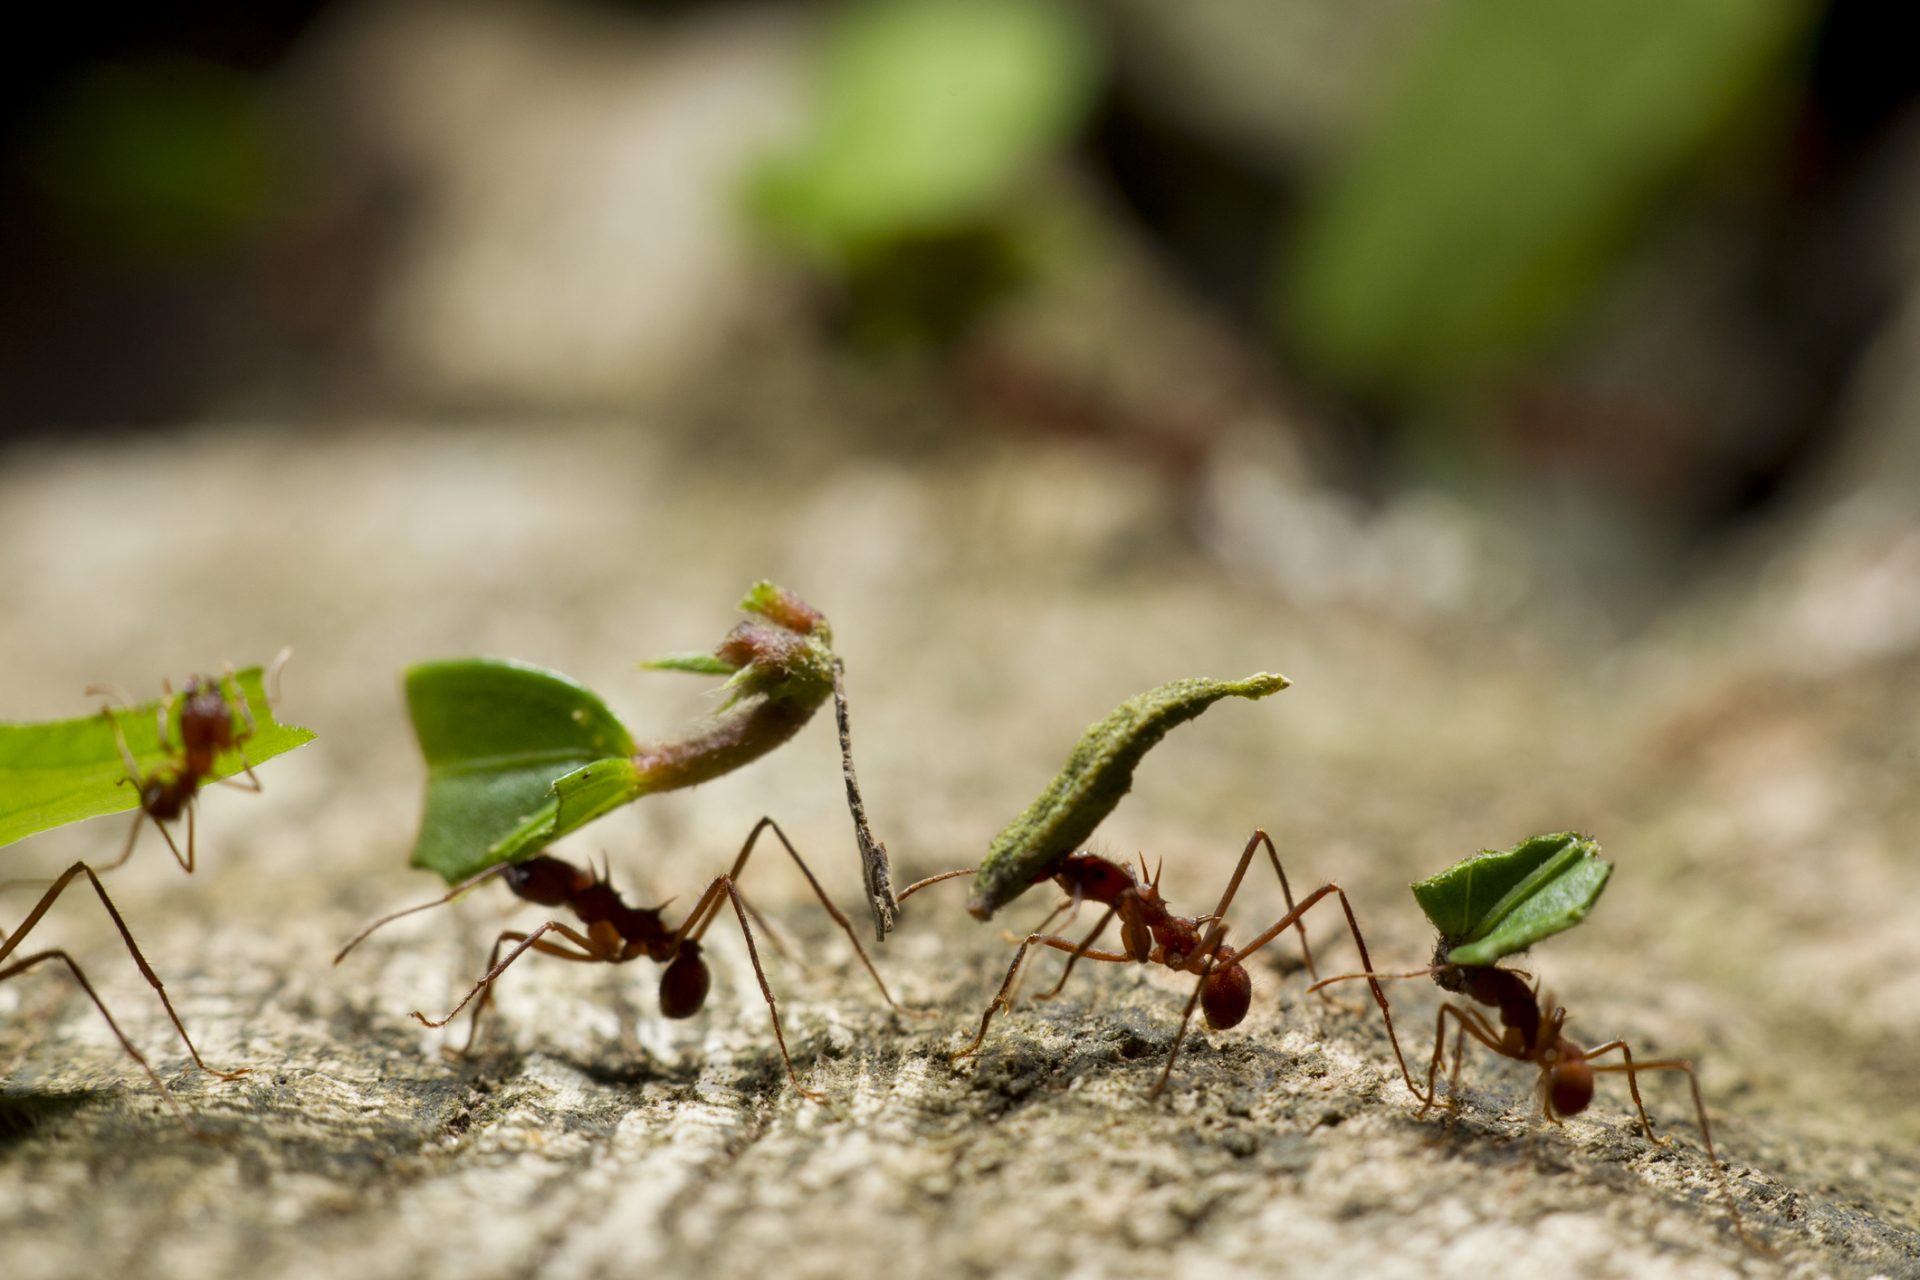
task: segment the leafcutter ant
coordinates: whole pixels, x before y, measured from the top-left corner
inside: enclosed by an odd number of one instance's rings
[[[163,681],[164,697],[156,710],[158,742],[173,758],[149,773],[143,773],[111,708],[103,705],[101,712],[111,726],[128,773],[121,781],[136,787],[140,806],[119,855],[98,870],[111,870],[125,863],[133,852],[142,825],[151,818],[185,873],[192,874],[196,862],[195,811],[198,792],[210,781],[257,793],[264,790],[243,749],[257,728],[250,706],[236,686],[230,664],[223,677],[192,675],[180,697],[180,740],[177,747],[169,739],[169,714],[175,698],[170,681]],[[245,779],[212,777],[218,755],[228,750],[239,754]],[[280,672],[292,651],[284,647],[271,663],[266,679],[270,704],[278,701]],[[131,702],[117,687],[94,685],[86,692]],[[185,815],[186,840],[184,852],[168,826]],[[242,724],[235,723],[236,708]]]
[[[1244,1019],[1251,1001],[1252,980],[1244,965],[1247,958],[1292,928],[1298,931],[1309,974],[1314,968],[1301,918],[1329,894],[1338,896],[1363,963],[1370,966],[1367,949],[1344,890],[1333,882],[1316,889],[1296,907],[1275,847],[1266,832],[1254,831],[1215,910],[1204,917],[1183,917],[1172,912],[1160,894],[1158,871],[1141,881],[1126,866],[1090,852],[1072,853],[1043,869],[1034,882],[1051,878],[1069,897],[1020,943],[1000,989],[983,1014],[972,1042],[950,1056],[956,1062],[979,1051],[994,1015],[1010,1008],[1016,979],[1029,948],[1039,946],[1069,953],[1058,983],[1040,999],[1056,996],[1080,958],[1113,963],[1151,963],[1198,976],[1165,1065],[1149,1096],[1158,1097],[1167,1084],[1197,1004],[1213,1029],[1233,1028]],[[1258,850],[1264,846],[1279,879],[1289,910],[1241,949],[1226,944],[1226,915]],[[1044,931],[1060,913],[1076,907],[1085,899],[1106,905],[1096,928],[1078,942]],[[1371,987],[1410,1089],[1412,1077],[1394,1034],[1390,1008],[1376,982]],[[1116,915],[1121,922],[1122,949],[1098,950],[1094,944]],[[912,884],[898,895],[901,902],[928,884],[970,873],[958,870]]]
[[[1672,1071],[1686,1075],[1707,1156],[1727,1202],[1737,1233],[1750,1244],[1761,1247],[1746,1231],[1713,1142],[1709,1120],[1692,1061],[1676,1058],[1636,1060],[1624,1039],[1614,1039],[1593,1047],[1584,1047],[1563,1033],[1569,1012],[1540,991],[1523,972],[1494,965],[1464,965],[1447,962],[1447,943],[1443,938],[1430,967],[1401,974],[1375,974],[1369,970],[1327,978],[1309,987],[1313,992],[1339,982],[1364,978],[1377,990],[1379,980],[1430,977],[1445,991],[1466,997],[1473,1005],[1443,1002],[1437,1015],[1435,1041],[1427,1072],[1425,1093],[1413,1088],[1423,1115],[1436,1103],[1438,1071],[1445,1052],[1449,1017],[1455,1022],[1453,1062],[1448,1078],[1448,1109],[1457,1115],[1459,1080],[1466,1038],[1471,1038],[1495,1054],[1537,1068],[1536,1091],[1544,1118],[1555,1125],[1586,1110],[1592,1101],[1597,1074],[1625,1074],[1644,1136],[1653,1144],[1665,1146],[1669,1141],[1655,1134],[1637,1085],[1640,1072]],[[1489,1016],[1473,1004],[1497,1010],[1500,1024],[1497,1030]],[[1620,1062],[1595,1063],[1594,1059],[1618,1052]]]
[[[584,929],[555,918],[529,931],[507,929],[495,941],[485,973],[444,1018],[433,1019],[416,1010],[412,1015],[427,1027],[443,1027],[470,1004],[474,1005],[467,1041],[458,1052],[463,1055],[472,1048],[495,981],[528,950],[574,962],[618,964],[643,958],[665,965],[659,988],[661,1013],[672,1019],[689,1018],[703,1007],[711,985],[701,940],[723,908],[730,905],[740,925],[790,1080],[802,1097],[824,1102],[825,1094],[802,1087],[787,1047],[776,1001],[762,967],[749,916],[759,917],[736,885],[762,832],[771,831],[802,872],[823,908],[845,935],[891,1008],[911,1014],[895,1002],[844,914],[836,907],[778,824],[765,816],[752,827],[729,873],[715,877],[677,928],[668,926],[661,917],[666,907],[638,908],[623,902],[606,875],[545,854],[488,868],[436,899],[378,919],[347,943],[333,959],[336,964],[376,930],[396,919],[446,903],[487,880],[500,879],[514,895],[545,907],[568,907]]]

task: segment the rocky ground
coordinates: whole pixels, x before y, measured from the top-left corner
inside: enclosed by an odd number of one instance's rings
[[[263,771],[267,794],[207,797],[198,874],[183,878],[152,837],[109,885],[210,1060],[254,1069],[229,1085],[196,1074],[93,904],[73,893],[42,928],[77,955],[202,1132],[170,1113],[70,984],[49,972],[0,985],[0,1248],[9,1280],[77,1275],[498,1277],[539,1274],[1028,1275],[1920,1275],[1920,926],[1914,773],[1920,750],[1920,629],[1913,532],[1861,515],[1800,526],[1625,622],[1460,510],[1430,502],[1351,522],[1221,461],[1195,492],[1087,448],[974,439],[915,456],[713,460],[622,425],[364,423],[323,432],[258,427],[10,454],[0,461],[0,712],[17,720],[84,713],[89,681],[136,686],[295,645],[282,712],[321,738]],[[472,980],[509,907],[496,890],[390,929],[337,969],[328,957],[360,923],[434,890],[405,864],[420,780],[397,685],[409,661],[482,651],[559,667],[597,687],[641,734],[670,732],[704,706],[698,680],[633,672],[635,658],[716,641],[746,584],[767,576],[827,610],[848,665],[862,781],[901,880],[970,862],[1049,777],[1083,727],[1127,695],[1174,676],[1282,670],[1296,687],[1259,705],[1228,703],[1167,739],[1098,840],[1112,856],[1164,858],[1168,898],[1195,914],[1210,908],[1251,828],[1273,831],[1297,886],[1342,882],[1382,964],[1423,964],[1431,941],[1404,884],[1480,847],[1567,827],[1595,833],[1618,869],[1592,920],[1529,959],[1584,1037],[1697,1060],[1727,1180],[1711,1173],[1683,1083],[1651,1080],[1647,1106],[1671,1146],[1646,1143],[1618,1078],[1563,1128],[1539,1120],[1526,1068],[1471,1055],[1457,1124],[1422,1113],[1398,1079],[1379,1023],[1308,999],[1291,949],[1258,956],[1253,1015],[1237,1030],[1191,1037],[1164,1100],[1150,1099],[1187,989],[1163,973],[1086,965],[1057,1002],[1023,1002],[967,1064],[947,1061],[998,983],[1018,931],[1052,904],[1037,891],[985,927],[966,917],[958,887],[914,900],[877,963],[922,1022],[891,1014],[788,867],[754,866],[747,883],[799,955],[768,964],[801,1079],[830,1098],[810,1104],[789,1088],[739,938],[718,932],[713,997],[689,1023],[660,1018],[648,963],[606,971],[527,959],[499,987],[500,1018],[464,1063],[406,1013],[443,1010]],[[831,733],[824,722],[738,777],[640,804],[570,841],[641,901],[690,903],[760,813],[776,814],[848,908],[859,895]],[[124,819],[103,819],[5,850],[7,875],[42,875],[117,847]],[[1410,1053],[1425,1063],[1439,992],[1412,981],[1392,989]],[[1231,912],[1242,938],[1278,914],[1279,893],[1257,873]],[[1354,959],[1330,908],[1313,929],[1326,965]],[[1277,552],[1317,535],[1313,564]]]

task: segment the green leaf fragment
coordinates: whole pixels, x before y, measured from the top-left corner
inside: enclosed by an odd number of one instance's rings
[[[1287,688],[1289,681],[1282,675],[1260,673],[1235,682],[1195,678],[1172,681],[1128,700],[1086,731],[1063,769],[1035,802],[996,837],[976,876],[968,910],[982,920],[1031,886],[1062,858],[1079,848],[1130,789],[1134,771],[1145,754],[1171,729],[1197,717],[1216,701],[1229,696],[1258,699]]]
[[[169,749],[161,745],[156,713],[160,700],[111,711],[112,722],[102,713],[66,720],[32,723],[0,723],[0,846],[66,823],[138,808],[139,789],[126,783],[128,772],[113,729],[118,725],[143,777],[172,768],[178,760],[179,712],[185,695],[175,695],[169,708]],[[242,772],[245,761],[256,765],[310,741],[312,731],[277,721],[263,689],[261,668],[250,667],[221,682],[231,699],[236,689],[245,699],[256,726],[239,750],[218,754],[211,777],[221,778]],[[235,724],[244,728],[245,720],[235,708]]]
[[[597,761],[623,761],[635,750],[631,735],[596,695],[564,675],[529,664],[500,659],[480,658],[423,663],[408,670],[405,682],[409,713],[428,767],[424,812],[411,863],[457,883],[496,863],[528,856],[554,839],[558,807],[553,782]]]
[[[1489,965],[1583,921],[1603,889],[1612,870],[1595,841],[1573,832],[1534,836],[1507,850],[1485,850],[1411,887],[1418,903],[1442,936],[1448,962],[1463,965]]]
[[[407,672],[408,707],[428,768],[425,806],[411,862],[457,884],[499,863],[527,858],[548,844],[644,794],[696,785],[754,761],[794,735],[832,691],[834,662],[826,620],[813,607],[772,583],[755,584],[739,607],[756,616],[738,624],[712,653],[668,655],[642,667],[727,676],[726,699],[718,713],[674,739],[640,745],[597,696],[565,675],[527,664],[499,659],[465,659],[425,663]]]

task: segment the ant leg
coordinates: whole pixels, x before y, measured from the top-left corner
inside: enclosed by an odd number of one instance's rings
[[[187,1032],[160,980],[139,949],[126,923],[90,866],[84,862],[76,862],[54,882],[17,929],[0,943],[0,962],[15,950],[23,939],[47,912],[61,893],[82,873],[86,876],[126,946],[139,971],[156,993],[181,1039],[200,1069],[225,1081],[231,1081],[249,1073],[250,1068],[240,1068],[230,1072],[221,1071],[206,1064]]]
[[[501,940],[516,940],[518,944],[504,959],[491,963],[489,969],[445,1017],[434,1021],[416,1009],[411,1015],[426,1027],[438,1029],[448,1023],[477,996],[490,991],[491,984],[516,960],[530,948],[560,958],[583,962],[597,961],[602,957],[594,951],[591,940],[560,921],[549,921],[528,934],[510,931],[501,935]],[[582,949],[579,953],[569,952],[556,944],[543,942],[544,935],[550,932],[557,933]]]
[[[1337,895],[1363,966],[1362,974],[1350,976],[1365,976],[1376,1004],[1382,1015],[1396,1059],[1408,1088],[1416,1098],[1423,1097],[1414,1082],[1394,1029],[1389,1005],[1373,968],[1369,952],[1346,893],[1337,883],[1329,882],[1312,892],[1298,905],[1252,940],[1235,957],[1240,963],[1291,927],[1297,927],[1302,916],[1330,893]],[[1217,915],[1223,914],[1255,847],[1250,841]],[[1310,992],[1340,978],[1310,985]],[[1257,837],[1265,838],[1265,832],[1256,832]]]
[[[991,1021],[996,1013],[1010,1008],[1010,995],[1029,947],[1036,945],[1074,953],[1099,961],[1129,963],[1134,959],[1125,953],[1094,950],[1062,937],[1034,933],[1020,943],[1000,989],[983,1014],[978,1032],[970,1044],[949,1056],[951,1063],[972,1055],[980,1049]]]
[[[1506,1055],[1498,1038],[1492,1034],[1483,1017],[1477,1011],[1443,1002],[1436,1018],[1436,1038],[1427,1074],[1427,1088],[1420,1114],[1424,1115],[1437,1101],[1437,1076],[1440,1065],[1445,1059],[1446,1017],[1452,1013],[1460,1031],[1470,1035],[1493,1052]],[[1458,1113],[1458,1078],[1461,1059],[1460,1045],[1457,1041],[1454,1068],[1450,1077],[1448,1105],[1450,1111]]]
[[[75,980],[93,1003],[124,1050],[143,1070],[167,1105],[182,1119],[187,1120],[184,1110],[146,1058],[134,1045],[119,1026],[90,982],[75,961],[64,950],[53,950],[34,954],[0,970],[0,983],[24,973],[46,960],[57,959],[65,964]]]
[[[1625,1041],[1615,1040],[1584,1053],[1587,1059],[1617,1050],[1623,1055],[1624,1063],[1593,1066],[1595,1073],[1623,1073],[1627,1075],[1631,1094],[1645,1135],[1649,1142],[1661,1146],[1669,1145],[1669,1140],[1656,1135],[1647,1116],[1637,1084],[1637,1074],[1642,1071],[1675,1070],[1684,1072],[1688,1077],[1706,1145],[1711,1156],[1712,1142],[1693,1066],[1690,1061],[1675,1059],[1635,1062]]]
[[[510,930],[502,933],[495,941],[488,960],[489,976],[495,976],[506,967],[498,963],[501,946],[509,942],[528,943],[535,950],[564,959],[585,962],[597,961],[599,956],[579,954],[545,941],[529,941],[529,935],[523,932]],[[467,1041],[452,1056],[463,1058],[469,1054],[476,1041],[481,1017],[492,1001],[492,985],[489,981],[475,1003],[470,1019]]]
[[[745,940],[752,966],[768,1008],[779,1047],[793,1087],[803,1097],[815,1102],[824,1102],[828,1099],[825,1093],[807,1089],[800,1083],[785,1040],[775,998],[763,970],[745,908],[731,877],[720,877],[715,885],[723,885],[734,910]]]
[[[137,810],[135,819],[119,854],[111,861],[101,864],[96,870],[102,872],[113,870],[124,864],[130,857],[135,847],[138,835],[143,824],[149,818],[144,810]]]
[[[1256,829],[1253,839],[1263,843],[1281,887],[1288,914],[1294,913],[1296,909],[1288,880],[1271,837],[1262,829]],[[1317,982],[1318,977],[1304,924],[1296,917],[1295,927],[1299,940],[1305,967],[1311,981]],[[1349,1012],[1358,1013],[1330,997],[1322,997]]]
[[[1046,992],[1033,997],[1037,1000],[1051,1000],[1060,993],[1079,958],[1091,948],[1117,913],[1117,907],[1109,905],[1094,928],[1070,955],[1055,986]]]
[[[332,963],[337,965],[354,949],[369,936],[386,925],[407,916],[449,903],[485,881],[503,874],[511,864],[501,863],[488,868],[456,885],[445,894],[433,900],[393,912],[377,919],[363,929],[344,945],[334,956]]]
[[[1773,1250],[1748,1234],[1738,1208],[1724,1167],[1714,1147],[1707,1113],[1699,1088],[1693,1064],[1689,1060],[1669,1059],[1635,1062],[1625,1041],[1615,1040],[1587,1052],[1586,1059],[1618,1049],[1623,1055],[1624,1063],[1593,1066],[1595,1073],[1626,1073],[1643,1128],[1649,1140],[1658,1145],[1668,1145],[1668,1140],[1654,1136],[1637,1088],[1637,1073],[1644,1071],[1668,1070],[1684,1072],[1688,1079],[1697,1119],[1711,1166],[1719,1183],[1736,1231],[1745,1242],[1760,1251],[1771,1254]]]
[[[833,902],[777,822],[770,817],[762,817],[750,831],[728,877],[729,893],[734,894],[731,884],[741,876],[762,832],[770,830],[798,867],[813,890],[822,907],[847,937],[862,964],[873,979],[887,1003],[895,1010],[918,1017],[934,1016],[930,1011],[906,1010],[895,1001],[846,917]],[[704,919],[694,924],[698,911],[682,927],[682,934],[698,942],[718,911],[717,900]]]

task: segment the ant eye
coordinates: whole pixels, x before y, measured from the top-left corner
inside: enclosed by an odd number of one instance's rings
[[[1249,1009],[1252,990],[1250,977],[1242,965],[1235,963],[1215,970],[1205,981],[1200,1002],[1210,1027],[1222,1030],[1237,1026],[1245,1017]]]
[[[659,990],[661,1010],[665,1017],[676,1019],[690,1017],[702,1008],[710,987],[710,974],[696,944],[688,943],[662,973]]]

